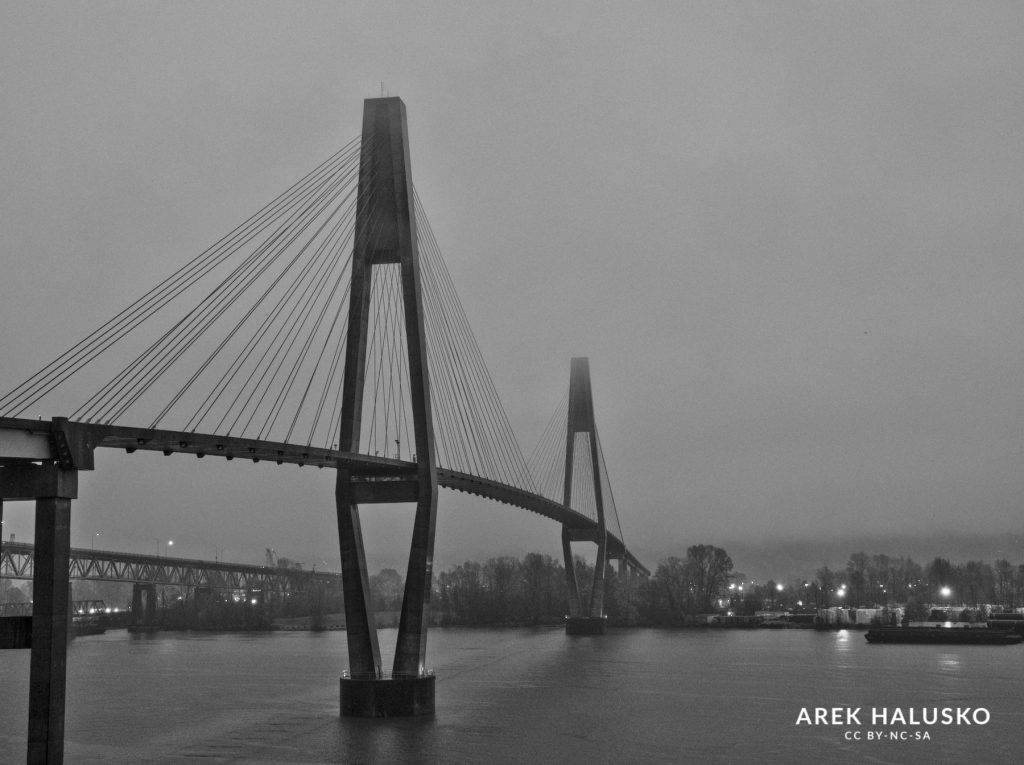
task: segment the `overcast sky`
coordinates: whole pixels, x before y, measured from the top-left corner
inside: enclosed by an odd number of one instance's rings
[[[522,448],[530,451],[567,387],[570,357],[589,356],[598,424],[627,543],[649,565],[692,544],[770,543],[775,539],[946,531],[1024,532],[1024,360],[1021,328],[1024,317],[1024,6],[1012,2],[449,3],[28,3],[0,0],[0,391],[7,390],[214,241],[360,132],[362,100],[385,91],[407,103],[414,180]],[[102,451],[74,506],[73,544],[154,553],[172,538],[180,555],[258,562],[266,546],[317,567],[338,568],[332,472]],[[436,564],[492,555],[560,551],[557,525],[527,512],[441,491]],[[409,510],[365,511],[370,566],[405,564]],[[31,506],[19,503],[5,509],[5,536],[31,537]]]

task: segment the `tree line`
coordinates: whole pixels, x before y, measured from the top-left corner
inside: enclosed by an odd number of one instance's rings
[[[701,543],[687,548],[685,556],[661,559],[651,577],[621,577],[610,566],[606,574],[605,612],[610,624],[622,626],[680,626],[698,621],[698,615],[717,613],[748,615],[761,611],[812,612],[834,606],[851,608],[904,607],[913,615],[922,617],[930,606],[969,607],[988,605],[1010,609],[1024,607],[1024,564],[1013,564],[1004,558],[991,563],[976,560],[954,563],[940,556],[921,566],[909,557],[853,552],[843,569],[820,568],[811,579],[795,578],[785,581],[755,581],[734,570],[733,560],[723,548]],[[458,625],[555,624],[563,620],[569,596],[562,562],[533,552],[522,559],[511,557],[492,558],[484,564],[468,562],[435,575],[432,605],[436,623]],[[588,602],[594,567],[580,559],[574,560],[584,603]],[[391,571],[390,602],[398,609],[401,598],[401,577]]]
[[[977,559],[955,564],[946,558],[936,557],[923,566],[906,557],[892,557],[883,554],[869,555],[863,552],[851,554],[844,570],[833,570],[823,566],[807,584],[817,606],[825,607],[845,604],[854,607],[918,604],[978,606],[984,604],[1001,606],[1007,609],[1024,607],[1024,566],[1000,558],[992,564]]]
[[[434,622],[441,625],[485,626],[561,624],[564,620],[568,602],[568,582],[562,562],[547,555],[531,553],[521,559],[509,556],[492,558],[484,563],[467,562],[436,574],[434,578],[431,607]],[[677,626],[686,622],[685,614],[703,612],[712,607],[727,584],[734,566],[725,550],[708,545],[695,545],[688,549],[685,558],[673,557],[663,560],[651,578],[624,575],[609,565],[605,573],[604,612],[612,626]],[[375,608],[397,608],[400,603],[400,576],[392,570],[386,570],[371,579],[371,595]],[[575,558],[574,567],[584,609],[590,600],[594,567],[583,559]]]
[[[752,614],[762,610],[808,612],[830,607],[905,607],[912,616],[926,614],[929,606],[976,607],[985,604],[1011,609],[1024,607],[1024,566],[1000,559],[990,563],[977,560],[955,563],[939,556],[922,565],[905,556],[853,552],[843,568],[820,567],[813,577],[785,582],[749,580],[734,570],[733,561],[724,549],[702,543],[688,547],[685,554],[661,559],[651,577],[624,576],[609,564],[605,576],[604,612],[612,626],[680,626],[698,621],[699,615],[713,613]],[[563,623],[568,607],[568,583],[562,560],[532,552],[522,558],[503,556],[480,562],[466,562],[434,574],[431,609],[434,624],[455,626],[552,625]],[[255,607],[214,598],[189,612],[189,620],[212,628],[264,625],[271,617],[313,616],[315,623],[343,609],[339,594],[297,593],[283,601]],[[372,609],[381,612],[398,612],[404,595],[404,580],[397,570],[386,568],[369,578]],[[584,609],[589,602],[594,570],[591,564],[577,557],[573,563]],[[4,600],[16,600],[12,595],[27,596],[3,579]],[[175,603],[167,611],[184,610],[185,603]]]

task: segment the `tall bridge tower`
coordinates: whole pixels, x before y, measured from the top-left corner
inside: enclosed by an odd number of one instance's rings
[[[341,679],[342,714],[353,716],[383,716],[433,713],[434,705],[434,679],[424,668],[436,516],[438,484],[431,409],[420,268],[405,107],[398,97],[365,100],[342,404],[338,449],[343,452],[359,452],[362,423],[371,292],[374,272],[389,267],[399,268],[415,445],[415,471],[382,461],[379,465],[357,469],[338,464],[336,500],[351,676]],[[415,518],[395,657],[391,679],[383,670],[369,594],[369,583],[359,516],[359,504],[416,503]]]
[[[600,634],[604,632],[605,620],[603,609],[605,576],[607,557],[607,536],[598,447],[593,405],[588,357],[576,357],[571,360],[566,446],[563,502],[567,507],[572,505],[574,489],[592,491],[597,513],[597,526],[591,530],[575,529],[562,525],[562,542],[569,596],[569,613],[566,628],[568,634]],[[584,612],[571,547],[572,541],[590,541],[597,544],[597,556],[589,603]],[[592,479],[592,486],[586,486],[588,474]]]

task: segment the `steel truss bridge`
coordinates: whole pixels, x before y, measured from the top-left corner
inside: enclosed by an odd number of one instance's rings
[[[155,584],[229,591],[258,591],[269,594],[304,593],[314,586],[339,589],[341,584],[340,574],[279,567],[249,565],[88,549],[71,548],[69,558],[69,579]],[[32,579],[34,575],[35,545],[27,543],[7,542],[0,550],[0,577],[12,579]]]
[[[384,716],[434,713],[434,678],[425,665],[438,489],[455,489],[539,514],[559,524],[569,593],[567,632],[603,633],[605,577],[609,562],[618,559],[622,575],[649,574],[626,544],[594,413],[588,358],[572,358],[568,391],[528,459],[520,449],[412,181],[406,110],[399,98],[366,99],[361,134],[217,242],[0,399],[0,501],[34,500],[36,512],[29,762],[63,761],[64,659],[67,628],[71,501],[77,497],[79,471],[94,469],[95,449],[143,450],[334,469],[336,502],[349,661],[340,696],[343,715]],[[359,506],[377,503],[406,503],[416,506],[393,669],[383,668],[369,594]],[[576,580],[572,543],[594,543],[598,554],[587,603]],[[48,420],[25,418],[39,410],[71,412]],[[4,358],[7,368],[23,362]]]

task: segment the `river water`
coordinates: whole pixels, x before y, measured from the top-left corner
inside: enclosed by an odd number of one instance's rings
[[[870,645],[859,632],[820,633],[808,630],[612,630],[602,637],[568,637],[558,629],[433,629],[427,656],[437,675],[435,716],[430,719],[361,720],[339,718],[339,677],[345,666],[345,633],[284,632],[261,634],[162,633],[132,636],[121,630],[77,639],[69,646],[66,763],[328,763],[933,763],[937,762],[1016,763],[1024,762],[1024,647]],[[28,651],[0,651],[0,763],[24,763],[29,663]],[[972,710],[950,724],[919,724],[936,709]],[[839,708],[840,724],[815,724],[815,708]],[[393,650],[395,630],[381,630],[382,654]]]

